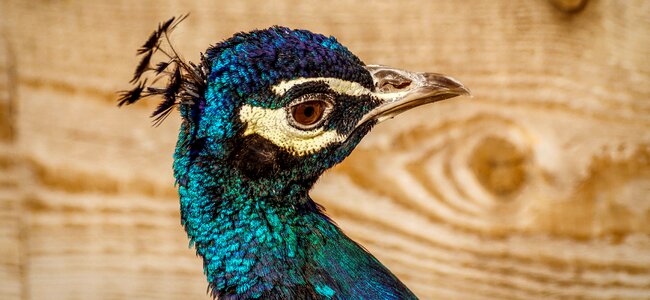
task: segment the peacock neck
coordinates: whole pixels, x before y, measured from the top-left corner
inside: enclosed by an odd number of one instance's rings
[[[211,292],[220,299],[415,299],[412,293],[389,271],[371,255],[349,238],[322,213],[321,208],[307,195],[316,178],[296,182],[290,175],[252,181],[222,160],[216,159],[212,156],[199,154],[192,157],[177,148],[174,167],[179,189],[181,209],[181,221],[198,254],[203,258],[204,271],[210,284]]]
[[[226,295],[237,295],[253,299],[271,293],[290,295],[294,289],[312,285],[305,279],[304,273],[314,261],[309,258],[310,253],[318,249],[309,246],[323,244],[323,239],[337,235],[341,232],[336,228],[309,197],[307,183],[295,182],[280,178],[270,179],[260,184],[242,176],[236,171],[214,160],[209,163],[198,163],[201,157],[184,169],[179,180],[179,188],[182,222],[199,255],[203,258],[204,270],[213,293],[221,299],[227,299]]]

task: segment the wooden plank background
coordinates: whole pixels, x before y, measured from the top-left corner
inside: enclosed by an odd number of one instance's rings
[[[32,1],[0,0],[0,299],[208,299],[201,267],[180,226],[177,198],[170,168],[179,119],[175,116],[156,129],[147,117],[155,101],[117,110],[114,91],[126,88],[136,62],[135,51],[160,21],[188,11],[193,14],[174,34],[175,45],[190,60],[197,60],[199,52],[237,32],[279,24],[335,36],[366,62],[452,74],[471,88],[475,96],[424,107],[378,126],[345,162],[326,174],[311,193],[347,233],[367,247],[423,299],[650,299],[650,1],[475,0],[469,1],[279,1]],[[571,12],[572,5],[587,4]]]

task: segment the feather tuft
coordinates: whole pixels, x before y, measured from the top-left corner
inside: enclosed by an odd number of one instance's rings
[[[201,54],[201,62],[197,64],[185,61],[177,52],[170,41],[169,35],[174,28],[187,18],[188,14],[177,17],[173,17],[166,21],[159,24],[157,29],[151,34],[143,45],[137,50],[137,54],[142,57],[135,70],[131,83],[136,85],[132,90],[119,92],[118,106],[133,104],[141,99],[151,96],[160,96],[164,99],[151,114],[155,127],[164,121],[177,105],[193,105],[200,102],[207,84],[208,63],[203,54]],[[158,53],[162,53],[166,58],[160,61],[156,59]],[[147,74],[151,74],[151,80],[147,81]],[[165,84],[158,84],[165,81],[160,79],[167,79]],[[164,40],[167,45],[162,45]],[[172,67],[174,71],[169,71]]]
[[[173,30],[173,28],[185,19],[188,15],[187,13],[186,15],[182,15],[179,18],[173,17],[163,23],[159,23],[158,29],[153,32],[152,33],[147,40],[141,47],[137,52],[138,54],[142,54],[153,49],[158,47],[160,43],[160,39],[163,35],[165,33],[169,30]],[[175,19],[178,22],[174,23]],[[174,26],[170,25],[174,24]]]
[[[182,86],[183,79],[180,66],[176,66],[175,70],[171,76],[167,87],[164,91],[163,96],[164,100],[160,103],[155,111],[151,115],[154,119],[154,123],[157,127],[171,112],[174,106],[178,104],[176,99]]]
[[[136,82],[142,77],[143,73],[150,69],[150,62],[154,52],[153,50],[148,50],[150,51],[146,52],[138,65],[135,70],[134,75],[130,83],[134,83]]]
[[[156,65],[155,72],[157,75],[161,73],[167,69],[167,68],[171,63],[171,61],[167,62],[160,62]]]
[[[148,95],[143,95],[143,92],[146,86],[146,84],[147,80],[145,78],[145,80],[141,82],[131,90],[126,91],[122,91],[119,93],[120,97],[118,100],[118,106],[127,105],[131,104],[137,101],[142,98],[146,97]]]

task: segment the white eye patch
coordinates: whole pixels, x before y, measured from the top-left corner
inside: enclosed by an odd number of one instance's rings
[[[316,128],[308,131],[298,129],[294,127],[289,123],[287,110],[285,108],[269,109],[247,105],[244,105],[239,112],[240,121],[247,125],[244,135],[257,134],[272,142],[272,143],[297,156],[301,156],[313,153],[331,144],[344,141],[346,137],[340,134],[335,130],[325,130],[321,127]]]
[[[336,78],[320,77],[315,78],[300,78],[288,81],[284,81],[272,87],[272,89],[277,95],[282,96],[293,87],[308,82],[324,82],[329,86],[331,90],[337,93],[352,96],[373,95],[375,94],[358,83]]]
[[[353,82],[337,78],[321,77],[316,77],[312,78],[300,78],[282,82],[272,87],[274,93],[279,96],[283,96],[288,91],[295,86],[309,82],[324,82],[329,86],[331,90],[339,94],[354,96],[359,96],[368,95],[386,101],[390,101],[401,98],[408,94],[408,90],[395,92],[373,92],[356,82]]]
[[[301,156],[313,153],[334,143],[343,142],[347,137],[339,133],[335,130],[324,130],[321,126],[310,130],[300,130],[291,125],[286,108],[270,109],[248,105],[244,105],[239,112],[240,121],[247,125],[244,135],[257,134],[272,142],[272,143],[297,156]],[[272,91],[279,96],[284,96],[286,92],[295,86],[309,82],[325,82],[333,92],[340,94],[352,96],[360,96],[367,95],[381,98],[381,96],[364,87],[358,83],[336,78],[318,77],[316,78],[301,78],[288,81],[284,81],[272,87]]]

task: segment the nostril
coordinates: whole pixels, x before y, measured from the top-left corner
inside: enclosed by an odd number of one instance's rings
[[[392,84],[396,89],[402,89],[408,87],[411,83],[411,81],[409,80],[406,80]]]
[[[377,84],[377,88],[382,92],[389,92],[397,90],[401,90],[406,88],[410,85],[412,81],[403,77],[396,78],[394,77],[392,78],[384,78],[380,81]]]
[[[395,70],[386,69],[382,69],[371,73],[374,78],[376,83],[376,87],[378,91],[384,93],[388,93],[397,91],[401,91],[408,88],[412,83],[412,81],[407,75]]]

